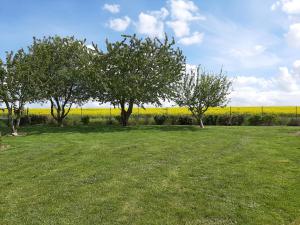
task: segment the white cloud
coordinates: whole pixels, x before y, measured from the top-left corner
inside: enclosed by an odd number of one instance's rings
[[[260,45],[254,45],[256,46],[251,46],[247,48],[237,49],[239,48],[234,48],[229,51],[230,54],[235,57],[250,57],[259,55],[265,52],[266,48],[264,46]]]
[[[294,63],[293,69],[290,70],[286,67],[280,67],[278,75],[271,78],[260,77],[254,76],[239,76],[234,79],[233,86],[234,90],[231,94],[231,105],[242,105],[246,106],[253,105],[293,105],[297,102],[299,102],[300,94],[300,85],[299,60]]]
[[[271,5],[271,10],[274,11],[280,7],[281,3],[280,1],[277,1]]]
[[[300,60],[296,60],[293,64],[293,66],[294,72],[300,74]]]
[[[104,4],[103,9],[109,11],[111,13],[115,13],[113,14],[120,12],[120,5],[116,4]]]
[[[127,16],[123,17],[125,18],[120,18],[112,19],[110,20],[108,26],[112,29],[116,31],[122,32],[120,31],[125,31],[130,24],[131,23],[131,19]]]
[[[293,24],[289,26],[289,30],[287,34],[285,35],[288,43],[290,46],[298,48],[300,47],[300,23],[296,23],[294,24]]]
[[[190,35],[190,26],[192,21],[206,20],[204,16],[200,15],[199,10],[199,9],[195,4],[193,1],[185,0],[169,0],[168,3],[169,6],[171,11],[171,16],[172,20],[168,21],[167,20],[167,25],[172,29],[175,34],[176,37],[182,37]]]
[[[300,14],[300,1],[298,0],[278,0],[280,1],[276,1],[273,5],[272,3],[271,10],[273,10],[273,11],[279,8],[281,8],[282,11],[288,14]]]
[[[171,10],[171,15],[174,20],[187,21],[189,21],[202,20],[206,18],[204,17],[199,14],[199,10],[198,8],[193,1],[185,0],[170,0],[169,3]]]
[[[169,21],[168,20],[167,25],[172,28],[174,32],[177,37],[181,37],[186,36],[190,34],[190,29],[188,23],[185,21],[177,20],[175,21]]]
[[[169,12],[164,8],[162,8],[158,11],[151,11],[146,13],[142,12],[139,15],[139,20],[137,24],[137,29],[139,33],[147,35],[153,38],[155,37],[162,38],[164,35],[164,22],[163,20],[168,16]]]
[[[160,10],[152,11],[149,12],[149,14],[156,17],[157,18],[161,18],[159,19],[163,20],[169,15],[169,11],[165,8],[163,6]]]
[[[143,34],[153,38],[155,37],[162,38],[164,37],[165,29],[165,25],[169,26],[173,31],[176,37],[181,38],[179,42],[184,45],[189,45],[201,43],[203,38],[203,33],[197,32],[191,33],[190,25],[194,21],[204,20],[206,18],[204,16],[200,15],[198,6],[191,0],[168,0],[166,7],[168,8],[163,7],[159,10],[143,12],[139,12],[138,21],[133,23],[136,27],[136,29],[139,34]],[[131,22],[129,17],[124,17],[110,20],[108,24],[109,27],[117,31],[124,31],[128,27]],[[111,5],[105,4],[104,7],[107,10],[114,13],[119,10],[119,5]],[[167,21],[167,16],[168,18],[171,13],[171,19]],[[168,9],[170,9],[170,14],[168,10]]]
[[[202,43],[204,35],[204,34],[199,32],[195,32],[190,36],[181,38],[179,41],[180,44],[187,45],[199,44]]]

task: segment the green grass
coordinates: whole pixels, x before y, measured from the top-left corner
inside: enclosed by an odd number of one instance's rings
[[[33,225],[49,224],[53,225],[68,224],[88,225],[99,224],[120,224],[141,225],[145,224],[166,225],[218,225],[237,224],[241,225],[296,224],[300,223],[300,139],[299,128],[287,127],[212,127],[202,130],[196,127],[154,126],[128,127],[130,128],[85,126],[60,128],[35,126],[22,129],[28,135],[21,137],[3,137],[3,144],[10,147],[0,150],[0,225],[24,224]]]

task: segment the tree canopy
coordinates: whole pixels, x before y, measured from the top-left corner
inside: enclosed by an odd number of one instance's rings
[[[202,121],[204,114],[208,109],[210,107],[226,106],[228,101],[228,97],[232,83],[228,78],[224,75],[222,69],[219,74],[214,73],[210,73],[205,71],[199,66],[196,70],[187,71],[183,77],[181,84],[178,89],[178,96],[176,101],[179,106],[183,106],[188,107],[192,114],[196,119],[201,127],[204,128],[203,122]]]
[[[113,105],[121,108],[121,119],[122,125],[126,126],[134,105],[137,105],[142,107],[146,104],[153,104],[160,105],[162,101],[169,99],[175,96],[176,84],[180,81],[185,62],[185,58],[180,50],[174,47],[175,43],[174,40],[169,41],[166,35],[163,41],[156,38],[154,39],[149,38],[143,39],[136,38],[136,35],[128,36],[123,35],[123,41],[110,42],[106,40],[106,52],[104,53],[94,44],[95,51],[98,57],[96,73],[102,82],[95,82],[95,88],[103,89],[96,97],[103,102],[109,102]]]
[[[5,105],[8,111],[9,124],[12,130],[12,134],[17,135],[17,129],[19,125],[21,116],[24,109],[25,104],[34,101],[36,94],[36,89],[33,82],[31,75],[32,75],[30,57],[23,49],[21,49],[15,53],[11,52],[6,54],[6,60],[5,64],[0,60],[0,95],[1,100]]]
[[[30,47],[30,53],[32,56],[34,79],[37,86],[40,90],[37,99],[44,101],[50,101],[51,107],[51,114],[58,124],[62,125],[64,119],[68,114],[73,104],[80,104],[89,99],[89,96],[84,83],[86,75],[87,77],[89,62],[89,51],[85,44],[85,40],[78,40],[73,37],[68,37],[62,38],[58,36],[52,37],[45,37],[42,39],[38,39],[34,38],[33,43]]]

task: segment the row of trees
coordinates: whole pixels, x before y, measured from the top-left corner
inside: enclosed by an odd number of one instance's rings
[[[143,108],[145,104],[152,104],[161,105],[162,101],[171,100],[182,106],[188,106],[203,128],[202,118],[205,111],[212,106],[222,106],[226,103],[231,83],[224,74],[212,74],[199,70],[191,72],[186,72],[185,58],[181,50],[174,47],[175,43],[173,39],[169,40],[167,36],[162,40],[155,38],[138,39],[135,35],[131,36],[123,35],[121,41],[112,42],[106,41],[106,50],[102,51],[95,43],[92,47],[87,47],[85,40],[78,40],[73,37],[46,37],[39,39],[34,38],[32,43],[26,50],[21,49],[15,53],[11,52],[7,53],[5,62],[0,61],[0,101],[7,107],[9,123],[13,134],[17,136],[17,130],[25,104],[35,102],[50,102],[51,108],[51,114],[60,127],[74,104],[82,104],[89,100],[93,100],[102,103],[110,102],[113,106],[121,108],[121,125],[126,126],[135,104]]]

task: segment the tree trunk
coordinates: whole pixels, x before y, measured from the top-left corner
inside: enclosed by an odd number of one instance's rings
[[[60,116],[57,117],[57,122],[59,127],[63,127],[64,126],[63,123],[63,118]]]
[[[133,100],[130,100],[129,105],[127,111],[126,111],[125,107],[125,103],[123,103],[125,102],[121,103],[121,124],[122,126],[126,126],[128,125],[128,121],[130,116],[132,112],[133,106]]]
[[[8,115],[9,113],[8,117],[9,127],[10,127],[12,136],[16,136],[18,135],[16,125],[15,127],[15,122],[12,114],[12,110],[8,110]]]
[[[126,110],[123,108],[121,110],[121,122],[122,126],[127,126],[128,123],[128,119]]]
[[[63,112],[61,108],[60,103],[58,100],[59,99],[50,99],[51,107],[51,114],[53,118],[54,118],[58,125],[58,126],[63,127],[63,118],[64,120]],[[56,112],[56,113],[54,112],[55,110]],[[55,105],[54,103],[55,101]]]
[[[18,136],[17,128],[16,128],[14,124],[12,124],[11,128],[11,132],[12,136]]]
[[[7,109],[8,111],[8,126],[11,130],[12,137],[13,136],[18,136],[18,134],[17,130],[18,126],[16,125],[19,125],[19,121],[17,120],[15,124],[15,122],[13,112],[14,114],[13,107],[13,106],[9,104],[9,102],[8,101],[4,101]]]
[[[205,128],[203,123],[202,118],[201,118],[199,122],[200,128]]]
[[[204,128],[203,119],[204,116],[205,115],[201,114],[197,116],[198,123],[200,127],[200,128]]]
[[[18,128],[20,127],[21,114],[19,113],[18,112],[15,122],[15,127]]]

